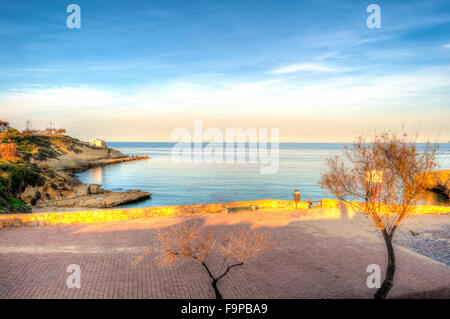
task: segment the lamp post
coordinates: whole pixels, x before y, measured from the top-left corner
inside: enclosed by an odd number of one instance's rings
[[[294,191],[294,198],[295,204],[295,208],[296,210],[298,206],[298,202],[300,201],[300,193],[298,189],[297,189],[295,190]]]

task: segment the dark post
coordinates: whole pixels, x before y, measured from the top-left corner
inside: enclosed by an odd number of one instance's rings
[[[294,195],[295,207],[297,210],[298,204],[298,203],[300,200],[300,193],[298,189],[297,189],[295,190],[294,191]]]

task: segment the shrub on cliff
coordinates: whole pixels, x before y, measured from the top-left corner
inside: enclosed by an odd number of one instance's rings
[[[0,188],[0,214],[9,213],[27,213],[31,211],[31,209],[24,203],[20,200],[9,195],[5,190],[5,189]]]
[[[4,186],[0,185],[0,214],[9,213],[26,213],[31,211],[31,209],[24,203],[20,200],[11,196]]]
[[[4,186],[13,196],[20,195],[28,185],[35,186],[42,186],[45,182],[45,177],[42,175],[37,167],[29,164],[21,163],[0,163],[0,185]]]
[[[15,143],[2,143],[4,144],[0,144],[0,160],[2,160],[8,162],[13,162],[18,160],[18,154],[17,147]]]
[[[37,167],[26,163],[0,163],[0,213],[28,212],[31,210],[18,198],[27,186],[42,186],[45,182],[45,177],[42,175]]]

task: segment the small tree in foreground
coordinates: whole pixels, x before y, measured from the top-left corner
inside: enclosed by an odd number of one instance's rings
[[[406,133],[399,135],[388,132],[375,136],[372,142],[368,144],[361,136],[354,142],[353,147],[344,149],[344,159],[337,156],[327,160],[329,171],[322,175],[319,184],[339,199],[353,206],[371,216],[376,226],[380,229],[387,248],[388,256],[388,263],[385,278],[382,284],[375,294],[374,298],[385,298],[392,287],[395,271],[395,257],[392,240],[396,230],[401,221],[411,212],[420,195],[426,188],[427,173],[433,170],[437,167],[436,155],[437,145],[427,143],[423,150],[419,151],[415,142],[410,141]],[[365,202],[364,207],[352,201]]]
[[[181,258],[189,258],[201,264],[207,273],[211,280],[211,284],[215,293],[216,299],[222,299],[222,296],[217,286],[218,282],[228,274],[231,269],[242,265],[249,259],[256,256],[263,250],[270,247],[268,239],[270,234],[266,231],[239,228],[236,228],[220,238],[215,230],[207,230],[201,227],[200,223],[186,222],[159,233],[159,240],[163,248],[163,252],[160,258],[160,265],[165,266],[170,266],[177,260]],[[212,255],[219,255],[223,261],[218,269],[212,269],[217,264],[208,264],[208,258]]]

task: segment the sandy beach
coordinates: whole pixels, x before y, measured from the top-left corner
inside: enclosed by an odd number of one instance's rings
[[[158,231],[184,221],[188,218],[197,220],[207,227],[212,227],[219,232],[226,232],[236,227],[259,227],[270,230],[273,247],[230,274],[219,286],[225,298],[371,298],[375,290],[366,287],[367,265],[378,264],[383,270],[386,264],[386,249],[378,230],[372,224],[371,220],[359,213],[346,214],[337,209],[315,209],[311,210],[263,210],[255,212],[224,213],[171,216],[105,223],[57,225],[38,227],[5,228],[0,230],[0,267],[5,270],[0,273],[0,298],[213,298],[214,294],[209,285],[208,278],[199,265],[189,260],[170,268],[159,268],[154,258],[160,253],[157,238]],[[428,297],[448,297],[450,284],[450,261],[448,249],[450,224],[450,215],[419,215],[410,217],[404,221],[395,237],[397,262],[397,271],[390,297],[394,298],[418,295]],[[71,264],[79,264],[82,271],[82,289],[68,289],[65,284],[68,274],[65,269]],[[133,263],[148,249],[152,250],[138,265]],[[219,261],[212,258],[208,261],[213,265]]]

